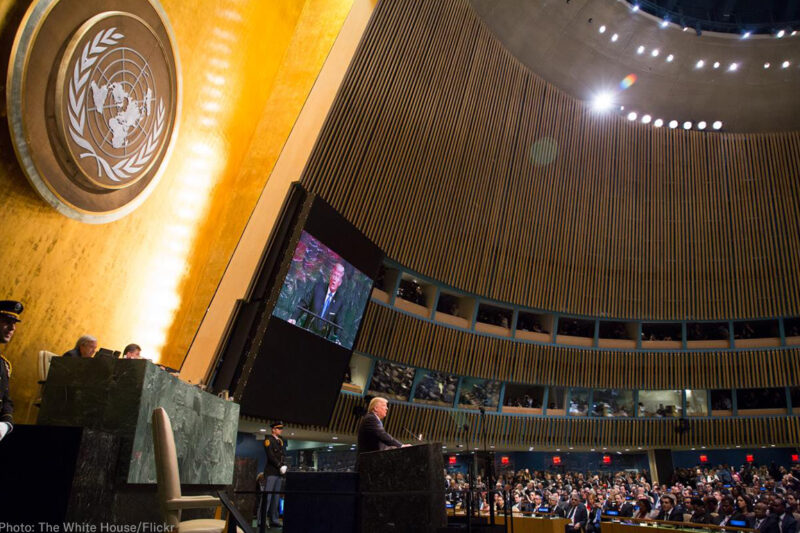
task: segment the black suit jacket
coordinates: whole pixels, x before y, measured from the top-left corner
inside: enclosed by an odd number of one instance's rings
[[[339,314],[344,302],[341,286],[333,295],[324,316],[322,312],[328,291],[328,282],[317,282],[309,292],[304,295],[292,316],[293,319],[297,321],[304,313],[308,316],[300,326],[327,337],[329,333],[336,333],[337,328],[334,328],[331,324],[338,325]],[[312,313],[323,318],[322,320],[307,314],[302,308],[307,309]]]
[[[758,518],[755,519],[753,527],[761,533],[780,533],[778,522],[778,517],[773,514],[768,514],[763,520],[760,525],[758,524],[759,520]]]
[[[797,521],[789,510],[784,515],[782,522],[782,528],[779,528],[782,533],[797,533]]]
[[[668,514],[663,510],[657,515],[656,520],[661,520],[679,522],[683,522],[684,520],[683,514],[680,509],[674,508]]]
[[[566,526],[568,527],[574,524],[580,524],[584,529],[588,520],[588,512],[584,504],[578,504],[572,517],[570,523]],[[566,518],[570,519],[572,511],[571,507],[566,510]]]
[[[358,453],[377,451],[386,449],[390,447],[399,447],[403,444],[398,441],[385,431],[381,422],[374,413],[369,413],[360,420],[358,427]]]

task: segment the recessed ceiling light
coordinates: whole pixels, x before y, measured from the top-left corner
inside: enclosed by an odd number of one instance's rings
[[[699,130],[703,130],[706,128],[707,124],[705,121],[701,121],[697,123],[697,127]]]
[[[633,12],[637,12],[638,11],[640,6],[637,4],[635,4],[632,9]]]
[[[790,62],[787,60],[782,63],[782,68],[788,68],[790,66]]]
[[[262,428],[258,430],[261,432],[266,432],[267,430],[266,428]]]
[[[597,111],[606,111],[611,107],[613,103],[613,99],[611,93],[605,92],[599,94],[593,99],[592,104],[593,109]]]
[[[676,120],[671,120],[669,123],[669,127],[672,129],[674,129],[678,127],[678,121]]]
[[[338,437],[336,436],[332,436],[332,440],[338,440]]]
[[[643,54],[645,50],[645,47],[642,45],[640,45],[637,49],[637,54]]]
[[[704,60],[700,59],[702,60],[698,60],[696,64],[696,68],[702,68],[705,64]]]
[[[659,128],[663,126],[663,120],[659,118],[658,118],[653,123],[655,127],[659,127]]]
[[[636,120],[637,116],[637,113],[633,112],[631,112],[627,115],[627,119],[630,121],[632,121]]]
[[[600,34],[602,34],[606,31],[606,27],[607,26],[603,25],[601,26],[600,26],[599,30],[598,30]]]
[[[712,126],[714,130],[720,130],[723,124],[721,121],[715,121],[712,125]]]
[[[641,118],[642,123],[647,124],[651,122],[652,118],[651,116],[646,114]]]
[[[617,33],[614,33],[611,38],[612,43],[617,41],[619,36],[618,35]]]
[[[785,34],[785,30],[779,30],[776,35],[777,38],[782,38]]]
[[[764,69],[766,69],[770,68],[770,64],[771,63],[767,62],[765,63],[764,64]]]
[[[731,63],[729,66],[728,70],[731,71],[736,71],[738,68],[738,63]]]
[[[682,31],[688,31],[689,27],[687,26],[683,26]]]
[[[792,36],[796,36],[797,32],[797,30],[793,30],[790,35]]]
[[[747,39],[751,36],[751,32],[749,31],[747,31],[742,34],[742,39]]]
[[[669,22],[669,21],[665,19],[666,20],[662,20],[661,24],[660,22],[660,27],[662,28],[666,28],[668,26]]]
[[[715,69],[719,68],[720,65],[720,61],[719,63],[718,61],[713,64],[713,68]]]
[[[692,122],[690,121],[685,121],[683,124],[683,129],[688,130],[692,128]]]
[[[667,62],[672,62],[674,58],[674,56],[673,54],[669,54],[666,59]]]
[[[651,56],[653,57],[657,57],[659,54],[660,53],[658,49],[653,49],[651,52]]]

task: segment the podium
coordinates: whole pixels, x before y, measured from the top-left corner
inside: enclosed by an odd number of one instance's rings
[[[361,493],[360,518],[362,533],[378,531],[385,532],[418,532],[433,533],[446,526],[446,515],[443,472],[444,468],[441,443],[432,443],[361,454],[359,458],[359,489]]]

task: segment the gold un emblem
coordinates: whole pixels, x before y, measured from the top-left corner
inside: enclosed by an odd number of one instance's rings
[[[139,206],[156,185],[175,138],[180,99],[177,57],[167,19],[158,4],[147,0],[82,2],[74,0],[43,0],[34,3],[28,11],[17,34],[9,70],[8,99],[10,125],[16,152],[27,177],[44,199],[64,215],[87,222],[102,223],[120,218]]]

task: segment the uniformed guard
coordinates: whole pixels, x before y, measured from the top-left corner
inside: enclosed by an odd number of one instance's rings
[[[264,444],[266,455],[266,461],[264,471],[266,492],[277,492],[282,490],[282,483],[283,477],[287,470],[285,463],[285,448],[284,443],[280,436],[283,430],[283,422],[276,421],[271,424],[271,434],[266,437]],[[268,514],[271,526],[282,527],[279,515],[279,508],[280,494],[265,494],[262,500],[263,504],[259,518],[264,522]]]
[[[12,364],[0,353],[0,441],[13,429],[13,414],[14,408],[9,393],[9,384],[12,371]],[[20,315],[23,310],[23,306],[19,301],[5,300],[0,300],[0,344],[7,344],[11,339],[16,329],[16,325],[20,320]]]

